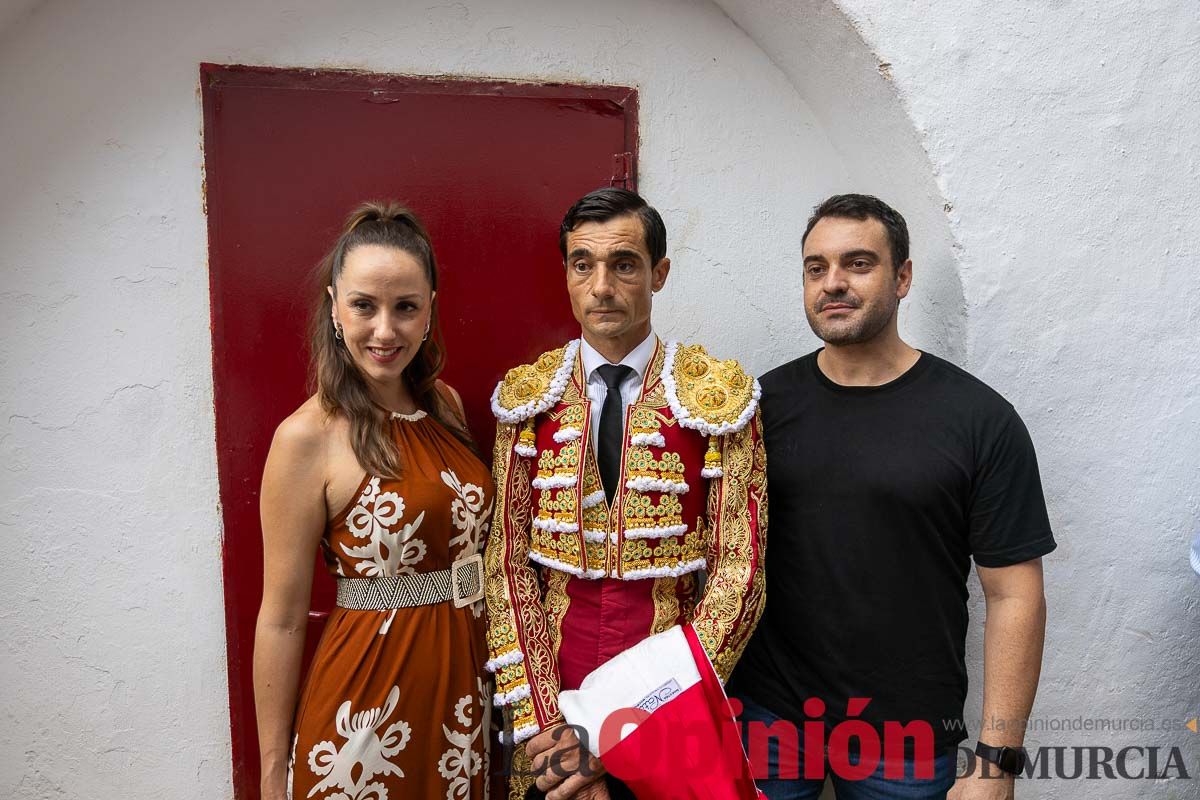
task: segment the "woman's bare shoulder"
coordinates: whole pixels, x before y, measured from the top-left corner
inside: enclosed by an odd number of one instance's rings
[[[267,466],[268,473],[302,482],[295,485],[323,486],[321,494],[328,509],[342,508],[351,498],[362,479],[362,472],[351,444],[349,420],[342,413],[326,411],[314,395],[280,423],[276,431]]]
[[[326,448],[334,436],[343,433],[344,421],[339,414],[331,414],[323,408],[317,396],[313,395],[291,414],[280,423],[276,429],[272,446],[296,455],[311,455]]]
[[[439,379],[436,382],[436,387],[445,397],[447,394],[452,402],[453,407],[461,417],[465,418],[464,408],[461,397],[457,391],[443,380]]]

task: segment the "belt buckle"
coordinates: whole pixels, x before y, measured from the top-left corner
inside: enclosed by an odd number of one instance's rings
[[[454,607],[461,608],[472,604],[484,598],[484,576],[483,559],[481,554],[477,553],[453,562],[451,566],[451,593]]]

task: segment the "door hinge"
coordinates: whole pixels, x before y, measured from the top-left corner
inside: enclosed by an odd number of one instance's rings
[[[610,186],[629,189],[633,190],[633,165],[634,157],[632,152],[613,153],[613,174],[610,180]]]

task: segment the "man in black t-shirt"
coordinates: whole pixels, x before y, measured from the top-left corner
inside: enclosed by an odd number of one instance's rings
[[[964,370],[901,341],[895,316],[912,282],[907,228],[901,215],[874,197],[840,194],[816,208],[804,236],[804,304],[809,323],[826,347],[768,372],[761,380],[771,520],[766,566],[768,603],[759,625],[730,682],[730,691],[743,703],[747,749],[770,799],[817,798],[827,772],[840,799],[888,797],[971,799],[1013,797],[1013,772],[1022,769],[1023,728],[1036,692],[1043,647],[1045,608],[1040,557],[1055,549],[1030,436],[1011,404]],[[973,558],[986,599],[984,700],[975,769],[955,781],[955,746],[968,736],[962,717],[967,685],[964,646],[968,620],[966,583]]]

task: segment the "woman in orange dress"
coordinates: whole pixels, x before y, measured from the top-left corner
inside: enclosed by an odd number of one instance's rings
[[[480,551],[486,538],[494,494],[489,472],[471,447],[457,393],[436,379],[442,363],[436,311],[437,268],[429,238],[414,216],[400,206],[368,204],[355,211],[322,266],[322,303],[313,325],[312,348],[317,392],[277,428],[264,471],[261,511],[264,540],[264,594],[257,625],[254,674],[264,799],[387,800],[478,798],[486,795],[491,700],[484,669],[485,654]],[[299,680],[315,552],[319,546],[338,585],[338,596],[302,689]]]

